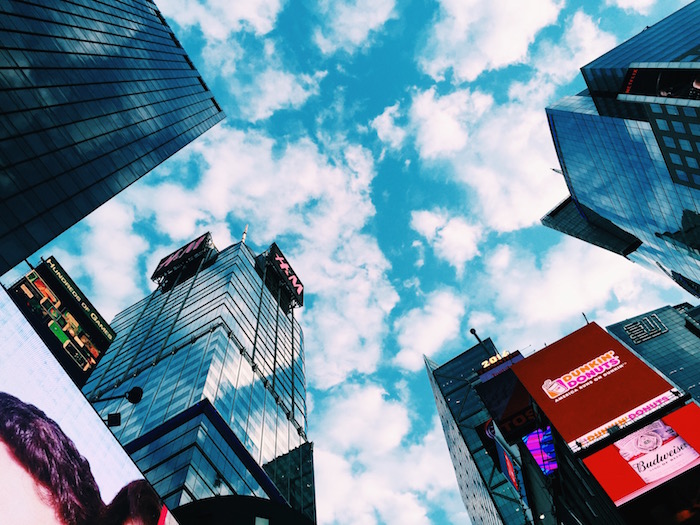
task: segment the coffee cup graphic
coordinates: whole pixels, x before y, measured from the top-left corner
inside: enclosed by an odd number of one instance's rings
[[[569,388],[559,379],[555,381],[548,379],[543,382],[542,388],[552,400],[565,393]]]

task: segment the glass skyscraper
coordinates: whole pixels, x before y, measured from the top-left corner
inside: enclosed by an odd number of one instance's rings
[[[302,330],[294,317],[294,307],[303,304],[303,286],[275,243],[258,257],[242,241],[218,252],[207,233],[162,260],[153,276],[159,287],[152,294],[118,314],[110,324],[118,335],[89,379],[83,391],[103,417],[120,411],[122,424],[112,430],[171,509],[213,496],[253,496],[291,507],[315,522],[315,507],[312,448],[307,438],[305,371]],[[143,389],[143,400],[134,406],[124,399],[100,400],[122,395],[137,386]]]
[[[0,5],[0,200],[0,274],[7,271],[224,118],[224,115],[207,86],[152,0],[32,2],[21,0],[5,0]]]
[[[493,436],[488,437],[483,430],[493,418],[477,391],[480,380],[477,371],[482,370],[482,363],[486,362],[497,353],[491,339],[486,339],[443,365],[439,365],[425,358],[428,375],[457,479],[462,499],[472,523],[476,525],[527,524],[533,523],[532,513],[522,496],[499,466],[498,455],[503,452],[503,448],[497,449]],[[522,465],[520,456],[511,459],[514,463]],[[518,450],[506,447],[511,455]]]
[[[565,98],[546,110],[557,154],[570,196],[542,219],[543,224],[621,255],[631,260],[662,271],[695,296],[700,297],[700,98],[700,1],[695,1],[585,66],[581,70],[588,89],[576,95]]]
[[[666,306],[625,320],[607,327],[606,330],[633,350],[648,363],[652,365],[684,391],[691,395],[696,401],[700,402],[700,333],[700,307],[694,307],[686,302],[675,306]]]

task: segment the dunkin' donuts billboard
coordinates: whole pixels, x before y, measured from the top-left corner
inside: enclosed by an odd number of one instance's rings
[[[678,392],[669,383],[595,323],[591,323],[514,365],[512,369],[538,405],[559,433],[567,442],[572,451],[577,452],[607,437],[609,429],[622,428],[636,421],[646,418],[678,398]]]
[[[583,462],[617,506],[623,505],[687,472],[700,466],[700,408],[692,403],[654,421],[586,458]],[[695,492],[697,492],[698,475],[692,476]]]

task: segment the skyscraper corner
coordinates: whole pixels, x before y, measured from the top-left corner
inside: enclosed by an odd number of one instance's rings
[[[663,272],[696,297],[700,297],[700,117],[700,3],[696,0],[581,68],[588,89],[558,101],[546,110],[555,148],[570,195],[542,219],[544,225],[621,255],[633,261]]]
[[[287,512],[287,523],[314,523],[316,518],[312,444],[307,439],[306,388],[302,329],[294,317],[294,309],[302,304],[303,285],[276,243],[257,256],[243,241],[219,251],[207,232],[165,257],[158,264],[153,276],[159,285],[153,293],[117,315],[111,324],[119,334],[83,390],[102,416],[120,411],[123,423],[113,431],[171,509],[193,516],[212,511],[204,502],[217,500],[216,507],[222,513],[266,506],[268,513]],[[128,391],[135,386],[143,388],[143,400],[136,406],[118,400],[100,401]]]
[[[0,188],[0,274],[6,272],[223,119],[225,114],[155,4],[149,0],[117,0],[108,3],[90,2],[31,3],[21,0],[8,0],[0,4],[0,170],[3,179]]]

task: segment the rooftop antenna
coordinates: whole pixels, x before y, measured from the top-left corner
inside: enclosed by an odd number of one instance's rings
[[[248,226],[250,225],[246,224],[244,231],[242,235],[241,243],[243,243],[244,245],[247,236]]]
[[[586,322],[586,324],[589,324],[589,321],[584,312],[582,312],[582,314]]]

